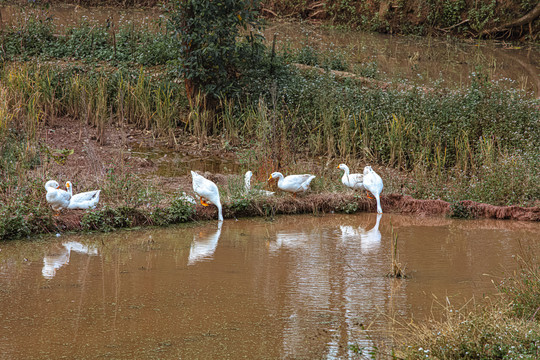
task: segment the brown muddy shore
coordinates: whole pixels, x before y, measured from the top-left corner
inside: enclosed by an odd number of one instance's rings
[[[301,197],[293,198],[292,196],[260,198],[253,198],[249,205],[239,211],[227,203],[223,204],[223,214],[225,219],[233,219],[243,217],[261,216],[271,218],[275,215],[286,214],[312,214],[316,216],[338,212],[343,212],[344,206],[353,203],[357,204],[357,212],[376,212],[376,206],[375,201],[350,194],[311,194]],[[451,203],[440,200],[418,200],[406,195],[394,194],[381,195],[381,203],[385,214],[409,214],[421,218],[429,216],[443,217],[452,215]],[[469,201],[460,202],[475,219],[500,219],[520,221],[540,221],[540,207],[497,206]],[[81,221],[86,211],[71,210],[63,214],[54,220],[58,231],[77,231],[82,230]],[[190,221],[204,221],[217,219],[217,211],[215,207],[203,207],[197,203],[195,213],[191,216]],[[147,211],[133,210],[130,215],[131,227],[150,226],[154,225]]]

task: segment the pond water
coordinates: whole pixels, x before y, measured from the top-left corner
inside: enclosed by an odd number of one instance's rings
[[[275,35],[277,46],[296,48],[308,45],[324,52],[342,53],[350,67],[349,71],[383,80],[392,80],[399,79],[411,84],[431,87],[444,80],[442,86],[451,87],[467,86],[471,83],[470,73],[480,72],[505,87],[525,90],[535,97],[540,97],[540,49],[537,45],[525,44],[518,45],[497,41],[462,41],[440,38],[384,35],[357,31],[331,29],[308,23],[294,23],[270,22],[267,26],[264,35],[270,45]],[[143,9],[104,7],[93,7],[89,8],[73,5],[55,5],[44,10],[37,7],[0,6],[0,19],[3,26],[18,26],[32,18],[51,19],[58,27],[58,31],[86,22],[92,24],[114,24],[117,28],[133,23],[137,28],[152,31],[165,31],[166,20],[160,8]]]
[[[204,172],[209,172],[223,174],[237,174],[240,170],[240,166],[238,162],[233,159],[229,159],[215,156],[191,156],[178,151],[171,150],[163,147],[146,148],[143,147],[139,148],[132,148],[129,153],[133,156],[150,160],[157,164],[157,170],[152,174],[164,177],[176,177],[190,175],[190,171],[193,169]]]
[[[1,322],[0,351],[4,358],[36,359],[51,358],[235,358],[276,359],[355,358],[349,347],[352,343],[368,349],[381,341],[390,342],[395,320],[423,320],[441,313],[440,304],[450,303],[458,307],[474,296],[477,300],[496,291],[491,279],[497,282],[504,272],[516,268],[515,255],[526,255],[538,250],[540,224],[503,221],[461,221],[442,218],[425,218],[388,214],[355,214],[351,215],[301,216],[279,217],[272,222],[261,219],[228,220],[220,225],[214,222],[158,229],[123,231],[110,234],[64,235],[39,241],[19,241],[0,244],[0,316]],[[398,236],[399,260],[411,278],[401,280],[387,277],[391,264],[391,241],[393,233]]]

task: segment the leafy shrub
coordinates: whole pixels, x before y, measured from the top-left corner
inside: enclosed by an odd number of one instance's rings
[[[4,207],[0,209],[0,240],[11,240],[20,238],[28,236],[31,234],[31,229],[24,215],[24,210],[17,208]]]
[[[307,65],[314,66],[319,64],[319,57],[318,53],[313,47],[309,45],[305,45],[297,51],[294,61],[299,63]]]
[[[450,208],[450,217],[455,218],[465,219],[469,219],[473,217],[473,216],[469,208],[459,201],[456,201],[451,203]]]
[[[213,99],[217,99],[223,96],[229,96],[238,90],[237,73],[243,74],[242,62],[237,41],[240,35],[240,28],[251,32],[247,40],[254,53],[262,44],[262,35],[252,32],[258,30],[259,22],[257,17],[259,1],[233,0],[216,1],[206,0],[198,1],[192,0],[182,1],[176,0],[169,14],[170,25],[174,32],[181,38],[180,49],[180,67],[179,71],[182,77],[187,80],[188,96],[194,96],[200,91]]]
[[[150,217],[154,225],[162,226],[181,223],[189,221],[194,213],[194,205],[189,202],[184,198],[180,196],[175,198],[172,202],[170,206],[166,208],[161,208],[157,207],[151,212]]]
[[[343,204],[341,208],[341,211],[346,213],[349,214],[356,213],[358,210],[358,204],[355,202],[348,202],[344,204]]]
[[[171,204],[167,211],[167,219],[169,224],[174,224],[179,223],[186,222],[190,219],[194,212],[194,206],[183,198],[176,198]]]
[[[251,203],[251,199],[249,195],[242,195],[244,196],[240,196],[232,198],[228,203],[228,207],[233,213],[234,214],[241,213],[245,211],[249,208]]]

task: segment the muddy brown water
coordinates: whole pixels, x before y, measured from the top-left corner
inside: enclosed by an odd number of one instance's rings
[[[144,359],[161,358],[210,359],[214,358],[301,359],[327,358],[332,359],[355,358],[348,345],[357,344],[368,349],[382,341],[391,342],[395,324],[392,319],[423,321],[442,312],[440,304],[449,302],[458,308],[473,296],[477,299],[496,292],[491,280],[498,282],[504,273],[516,268],[514,256],[526,255],[539,250],[538,239],[540,224],[490,220],[466,221],[385,214],[356,214],[352,215],[302,216],[282,216],[271,222],[259,219],[226,220],[221,226],[214,222],[159,229],[122,231],[111,234],[63,235],[39,241],[0,243],[0,357],[5,359],[86,358]],[[400,260],[411,277],[405,280],[392,279],[385,276],[390,271],[392,230],[397,235]]]
[[[220,174],[238,174],[240,171],[240,166],[238,162],[233,159],[229,159],[213,156],[190,156],[177,151],[171,150],[163,147],[147,148],[142,147],[130,149],[130,155],[149,160],[153,162],[157,165],[157,170],[152,174],[164,177],[176,177],[190,175],[190,171],[195,169],[198,171],[215,173]]]
[[[516,45],[501,41],[461,41],[438,38],[386,35],[347,30],[338,30],[307,23],[271,23],[267,25],[264,35],[270,44],[275,35],[277,46],[296,48],[308,45],[320,50],[342,53],[354,72],[367,76],[373,76],[381,80],[391,80],[400,79],[409,84],[432,87],[436,86],[451,87],[468,86],[471,82],[470,74],[480,72],[487,75],[489,79],[495,81],[508,88],[520,89],[530,92],[532,96],[540,97],[540,49],[536,46],[528,44]],[[88,8],[72,5],[54,5],[45,10],[33,7],[0,6],[0,13],[3,26],[18,26],[32,18],[51,19],[58,27],[58,31],[86,22],[90,24],[104,24],[109,22],[118,28],[128,24],[152,31],[165,31],[166,20],[160,8],[140,9],[129,9],[109,7],[94,7]]]

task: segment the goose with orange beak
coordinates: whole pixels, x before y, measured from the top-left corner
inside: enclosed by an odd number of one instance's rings
[[[308,190],[311,182],[316,176],[311,174],[291,175],[285,177],[279,172],[273,172],[268,180],[278,179],[278,188],[284,191],[292,193],[295,198],[296,194],[300,192],[304,192]]]
[[[70,202],[71,196],[68,192],[62,189],[59,189],[59,185],[57,181],[53,180],[49,180],[45,185],[45,188],[47,192],[46,197],[47,202],[49,203],[52,209],[56,212],[55,216],[59,216],[61,210],[68,208]]]

